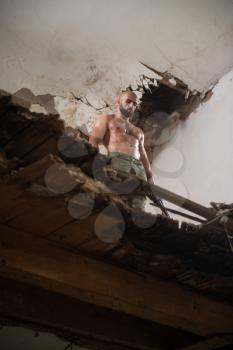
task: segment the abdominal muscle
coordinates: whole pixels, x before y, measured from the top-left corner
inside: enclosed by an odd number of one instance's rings
[[[109,154],[113,152],[118,152],[126,154],[132,156],[137,159],[141,158],[140,157],[139,148],[139,141],[134,136],[126,134],[116,133],[111,133],[107,147],[108,151]]]

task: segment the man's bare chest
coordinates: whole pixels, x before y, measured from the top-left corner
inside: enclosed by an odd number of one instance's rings
[[[110,136],[123,136],[127,138],[132,139],[130,138],[138,139],[138,134],[130,124],[126,121],[119,119],[121,120],[111,120],[109,123],[109,130]]]

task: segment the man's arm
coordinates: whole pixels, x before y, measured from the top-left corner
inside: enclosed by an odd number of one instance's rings
[[[155,184],[155,182],[151,168],[150,162],[149,162],[148,158],[144,145],[144,135],[142,131],[140,134],[139,143],[139,145],[140,159],[145,169],[147,176],[148,181],[152,184]]]
[[[106,132],[108,123],[108,116],[106,115],[99,115],[98,117],[97,115],[97,120],[94,126],[91,134],[89,138],[89,143],[94,147],[98,149],[98,145],[102,142]]]

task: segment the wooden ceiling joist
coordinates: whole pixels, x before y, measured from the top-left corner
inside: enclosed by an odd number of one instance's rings
[[[217,302],[192,291],[171,283],[164,282],[128,271],[101,261],[62,249],[42,238],[33,236],[13,229],[1,224],[1,245],[0,249],[1,261],[0,271],[10,278],[21,279],[38,286],[71,296],[83,301],[88,302],[149,320],[168,325],[203,336],[209,336],[215,334],[233,333],[233,308],[221,302]]]
[[[43,331],[52,331],[56,334],[71,339],[79,339],[79,343],[93,349],[112,349],[122,350],[133,349],[151,350],[169,348],[173,346],[175,341],[178,346],[185,346],[192,342],[201,340],[202,338],[183,331],[142,319],[123,313],[84,302],[74,298],[16,281],[0,278],[0,313],[1,317],[7,316],[10,323],[25,326],[30,326]]]

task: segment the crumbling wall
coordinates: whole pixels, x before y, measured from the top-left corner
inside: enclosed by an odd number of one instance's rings
[[[179,194],[184,195],[204,205],[208,205],[211,201],[232,203],[233,199],[232,179],[233,169],[232,155],[233,145],[232,131],[233,129],[233,120],[232,116],[233,106],[232,98],[233,80],[233,70],[220,80],[220,81],[213,91],[213,95],[207,103],[203,104],[189,117],[188,122],[179,125],[178,131],[173,139],[153,162],[153,168],[158,184]]]
[[[210,97],[213,90],[209,90],[205,93],[190,90],[188,86],[181,79],[174,77],[168,72],[161,72],[140,62],[146,74],[142,74],[128,86],[124,86],[123,90],[131,90],[137,95],[140,102],[139,106],[131,119],[132,123],[140,127],[143,131],[145,135],[145,145],[147,153],[151,162],[174,136],[178,125],[186,119],[199,105],[203,101]],[[50,94],[36,95],[27,88],[22,88],[13,95],[14,103],[29,109],[33,112],[45,114],[59,114],[67,127],[79,129],[82,133],[88,139],[98,114],[106,113],[111,114],[115,112],[115,104],[117,96],[112,100],[105,101],[97,95],[92,94],[75,96],[72,92],[67,92],[65,96],[53,96]],[[100,148],[101,153],[107,153],[103,144]]]
[[[0,61],[0,88],[12,93],[23,87],[27,87],[36,94],[42,94],[47,91],[54,95],[64,96],[67,91],[71,91],[77,96],[91,93],[105,100],[113,100],[118,91],[136,80],[140,74],[144,74],[143,68],[137,61],[141,61],[163,72],[167,71],[185,81],[191,89],[201,91],[206,89],[232,67],[233,48],[232,44],[233,36],[232,28],[233,6],[232,2],[227,0],[212,0],[189,2],[184,0],[168,1],[158,0],[154,1],[126,0],[115,1],[101,0],[97,2],[92,0],[82,1],[48,1],[24,0],[1,0],[0,5],[0,22],[1,26],[0,41],[1,46]]]

